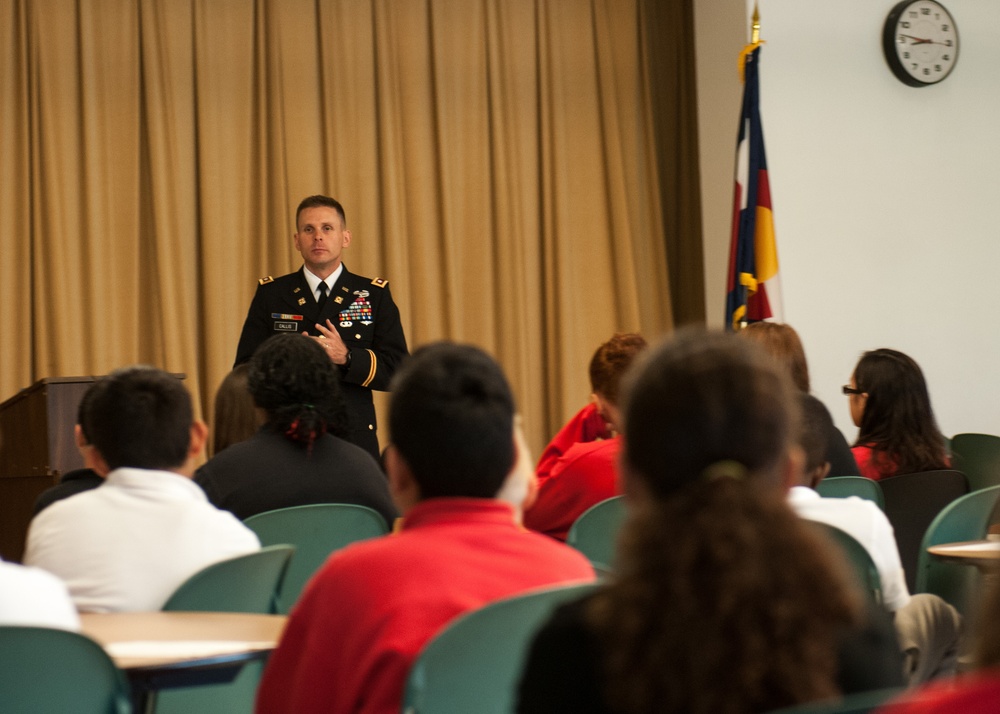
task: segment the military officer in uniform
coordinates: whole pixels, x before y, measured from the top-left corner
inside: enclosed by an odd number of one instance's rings
[[[341,371],[349,424],[349,439],[379,458],[376,420],[371,389],[386,390],[399,363],[408,353],[398,309],[394,303],[386,280],[351,274],[341,262],[342,251],[350,245],[351,237],[342,205],[331,197],[309,196],[298,205],[294,246],[302,255],[305,264],[297,272],[276,278],[262,277],[248,312],[237,350],[235,365],[248,361],[258,346],[271,335],[280,332],[295,332],[311,336],[318,340]]]

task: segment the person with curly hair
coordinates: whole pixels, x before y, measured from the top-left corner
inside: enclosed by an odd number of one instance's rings
[[[876,480],[895,475],[951,468],[945,445],[945,440],[936,424],[925,379],[919,365],[903,352],[885,348],[864,352],[843,392],[848,395],[852,420],[860,429],[852,451],[863,476]]]
[[[575,520],[591,506],[620,493],[616,472],[620,442],[615,433],[620,414],[619,407],[620,385],[624,375],[639,353],[648,346],[642,335],[631,333],[618,333],[598,347],[590,361],[591,402],[569,421],[547,447],[540,460],[537,471],[538,482],[536,498],[524,515],[524,522],[527,527],[563,541]]]
[[[606,586],[587,598],[560,608],[535,638],[521,683],[518,712],[524,714],[567,712],[725,714],[759,712],[839,695],[846,688],[840,659],[861,661],[874,674],[859,686],[874,688],[901,683],[900,663],[891,629],[883,634],[876,651],[844,657],[843,641],[863,622],[863,600],[851,584],[832,544],[795,516],[785,501],[785,490],[802,468],[802,454],[795,444],[799,423],[795,387],[756,345],[721,334],[683,332],[648,355],[627,382],[623,407],[621,474],[630,510],[618,544],[617,570]]]
[[[264,511],[315,503],[348,503],[372,507],[391,525],[396,516],[386,480],[375,459],[359,447],[345,441],[346,418],[338,371],[317,341],[297,334],[278,334],[265,341],[251,358],[247,383],[256,407],[265,414],[264,424],[254,436],[217,453],[197,471],[195,479],[215,506],[232,512],[242,520]]]

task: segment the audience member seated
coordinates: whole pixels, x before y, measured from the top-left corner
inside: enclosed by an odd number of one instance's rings
[[[646,347],[646,341],[639,334],[616,334],[596,350],[590,363],[591,402],[568,422],[547,447],[538,466],[538,492],[534,504],[525,512],[524,521],[527,527],[564,541],[571,526],[582,513],[595,504],[620,493],[615,472],[620,440],[614,435],[618,418],[619,387],[622,377],[638,353]]]
[[[41,569],[0,561],[0,625],[50,627],[71,630],[79,630],[79,618],[64,584],[55,576]]]
[[[38,515],[41,511],[55,502],[97,487],[104,483],[104,478],[107,474],[98,473],[91,468],[86,467],[79,469],[74,469],[63,474],[57,484],[42,492],[37,498],[34,505],[33,515]],[[82,431],[81,418],[88,396],[93,390],[93,384],[83,395],[77,409],[77,420],[74,428],[76,443],[85,445],[80,450],[83,455],[90,438]]]
[[[954,679],[931,683],[879,709],[876,714],[995,714],[1000,708],[1000,586],[995,579],[983,600],[979,626],[975,632],[975,643],[972,651],[975,670]]]
[[[533,642],[520,689],[519,712],[547,714],[682,712],[686,714],[764,711],[839,695],[846,673],[839,671],[838,654],[861,622],[863,602],[825,540],[791,511],[784,499],[789,477],[802,469],[801,451],[794,442],[799,424],[796,393],[788,377],[756,345],[726,335],[684,331],[647,357],[627,381],[623,402],[621,479],[631,508],[619,541],[616,573],[596,594],[558,609]],[[891,628],[864,634],[843,663],[863,672],[864,687],[873,688],[901,684],[899,658]]]
[[[248,385],[249,363],[243,363],[233,368],[222,381],[215,395],[214,408],[214,425],[212,431],[212,454],[217,454],[232,444],[247,440],[256,433],[262,424],[262,418],[249,391]]]
[[[392,442],[385,455],[392,494],[405,518],[399,534],[355,544],[335,553],[307,586],[264,673],[255,710],[260,713],[399,714],[405,678],[413,660],[427,641],[452,619],[466,611],[534,588],[593,580],[592,568],[583,556],[564,545],[517,526],[512,505],[496,498],[515,463],[514,400],[501,368],[488,355],[473,347],[441,343],[421,348],[401,366],[392,383],[389,412]]]
[[[781,323],[763,321],[751,323],[737,333],[741,337],[756,342],[781,366],[788,371],[795,386],[804,393],[810,393],[810,378],[804,350],[798,334],[791,326]],[[836,476],[860,475],[859,469],[847,441],[839,429],[831,422],[826,437],[826,460],[831,466],[831,475]]]
[[[197,471],[195,478],[213,504],[229,511],[242,520],[259,513],[287,507],[318,503],[350,503],[374,508],[392,525],[396,515],[384,475],[370,453],[344,440],[346,417],[338,369],[316,341],[302,335],[286,333],[272,336],[256,350],[249,364],[248,388],[256,406],[266,414],[264,426],[250,438],[220,451]]]
[[[936,424],[925,379],[918,364],[905,354],[891,349],[877,349],[863,354],[843,392],[848,395],[852,420],[859,428],[857,440],[852,450],[862,475],[875,480],[895,475],[950,468],[950,461],[946,452],[944,439]]]
[[[206,424],[194,419],[190,395],[179,380],[160,370],[147,367],[132,367],[113,372],[91,388],[76,436],[86,462],[97,472],[108,474],[103,486],[51,505],[33,519],[28,532],[25,562],[46,569],[64,581],[77,608],[82,611],[148,611],[159,610],[175,589],[194,573],[215,562],[259,549],[257,536],[231,515],[213,507],[191,477],[207,436]],[[82,432],[89,436],[89,444],[82,442]]]
[[[842,498],[823,498],[814,489],[829,471],[829,463],[825,461],[825,438],[833,424],[831,416],[824,405],[812,396],[804,394],[800,396],[804,422],[799,441],[806,455],[806,466],[801,477],[789,492],[789,504],[801,517],[833,526],[849,534],[867,550],[880,574],[884,606],[894,614],[894,622],[904,659],[904,676],[910,685],[930,679],[955,673],[961,629],[961,617],[955,609],[938,596],[930,594],[910,595],[892,527],[882,511],[874,502],[856,497]]]

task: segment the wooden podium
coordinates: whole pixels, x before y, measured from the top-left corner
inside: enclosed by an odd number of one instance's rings
[[[0,404],[0,503],[0,555],[7,561],[20,561],[23,553],[27,528],[31,518],[35,499],[43,491],[57,482],[63,473],[85,466],[75,446],[73,433],[78,405],[83,395],[98,377],[67,377],[42,379]]]

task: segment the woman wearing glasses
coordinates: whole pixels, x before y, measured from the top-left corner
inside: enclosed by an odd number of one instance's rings
[[[859,428],[858,438],[852,450],[862,475],[875,480],[895,475],[950,468],[944,439],[936,424],[924,376],[916,362],[905,354],[892,349],[878,349],[864,353],[856,366],[849,385],[843,387],[844,394],[848,395],[852,419]]]

